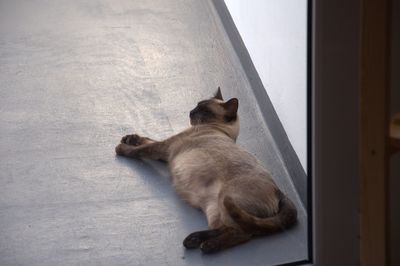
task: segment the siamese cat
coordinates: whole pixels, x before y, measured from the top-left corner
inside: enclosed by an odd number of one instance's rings
[[[161,160],[168,162],[172,177],[172,181],[178,195],[193,206],[202,210],[207,218],[209,229],[204,231],[195,232],[189,235],[184,239],[183,244],[188,249],[200,248],[203,253],[213,253],[249,241],[252,237],[270,234],[287,228],[295,224],[297,220],[297,211],[292,201],[281,192],[268,172],[253,155],[243,150],[235,143],[239,133],[238,98],[233,98],[225,102],[224,101],[219,87],[217,92],[213,98],[201,101],[197,105],[190,113],[190,119],[191,127],[186,130],[163,141],[158,141],[135,134],[124,136],[115,151],[119,155],[139,159]]]

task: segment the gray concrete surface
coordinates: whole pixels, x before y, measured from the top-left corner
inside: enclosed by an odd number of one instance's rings
[[[104,0],[90,1],[79,0],[69,1],[0,1],[0,265],[270,265],[305,259],[307,255],[306,215],[258,107],[248,81],[212,5],[207,1],[185,0],[111,1]],[[202,255],[198,250],[188,251],[183,248],[182,240],[189,233],[206,228],[206,221],[201,212],[193,209],[178,198],[170,185],[167,167],[159,162],[142,162],[116,157],[113,149],[123,135],[134,132],[161,139],[188,127],[188,112],[198,101],[211,95],[220,85],[226,97],[238,97],[240,102],[241,132],[238,143],[257,156],[276,178],[278,184],[297,202],[300,218],[300,225],[283,233],[255,240],[249,243],[212,256]]]

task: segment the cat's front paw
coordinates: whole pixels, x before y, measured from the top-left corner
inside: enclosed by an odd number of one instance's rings
[[[143,144],[142,138],[143,140],[143,138],[136,134],[130,134],[132,135],[128,135],[124,136],[121,140],[121,143],[127,144],[129,145],[138,146]]]
[[[122,143],[118,145],[117,145],[115,149],[116,154],[119,155],[125,155],[125,150],[124,145],[127,145],[123,143]]]

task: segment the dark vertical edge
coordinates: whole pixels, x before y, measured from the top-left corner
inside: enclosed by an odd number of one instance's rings
[[[389,246],[390,250],[389,253],[391,265],[400,265],[400,254],[398,251],[398,243],[400,243],[400,166],[400,153],[398,150],[397,153],[392,155],[390,159],[390,171],[388,188],[389,188],[388,194],[390,198],[389,202],[390,218],[388,227],[390,231],[390,242]],[[391,1],[391,18],[390,41],[391,39],[390,48],[390,83],[390,113],[392,117],[396,113],[400,112],[400,75],[399,77],[400,69],[400,1]]]
[[[389,159],[389,96],[390,74],[390,22],[391,0],[362,0],[362,43],[361,110],[361,182],[361,246],[361,265],[390,265],[390,243],[389,238],[390,219],[388,179]]]
[[[360,177],[360,112],[361,37],[361,5],[360,0],[313,0],[313,81],[312,91],[313,95],[313,147],[313,193],[313,224],[314,228],[313,251],[315,265],[360,265],[359,231],[360,227],[359,221]]]
[[[313,251],[314,251],[313,246],[313,214],[313,177],[313,130],[313,101],[314,103],[313,94],[313,64],[314,60],[313,49],[313,25],[314,21],[313,6],[313,0],[308,0],[307,3],[307,203],[308,225],[307,239],[308,251],[308,257],[310,262],[312,263],[314,258]]]

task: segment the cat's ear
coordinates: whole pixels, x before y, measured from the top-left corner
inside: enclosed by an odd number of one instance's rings
[[[223,100],[223,99],[220,87],[218,87],[217,91],[214,96],[214,98],[219,100]]]
[[[238,106],[239,102],[237,98],[233,98],[223,104],[223,106],[225,110],[226,111],[225,116],[231,120],[236,118],[238,109]]]

